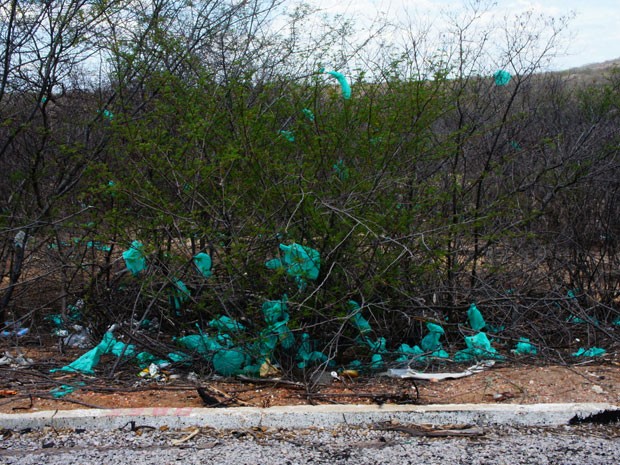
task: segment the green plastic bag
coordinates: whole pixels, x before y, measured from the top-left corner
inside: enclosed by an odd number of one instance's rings
[[[400,363],[412,361],[410,360],[424,358],[423,355],[425,352],[417,345],[410,347],[407,343],[402,343],[396,351],[396,354],[400,356],[395,361]]]
[[[348,303],[350,311],[350,318],[352,323],[359,331],[361,335],[367,334],[372,331],[371,327],[368,321],[363,317],[361,313],[361,309],[358,303],[351,299]]]
[[[139,275],[146,267],[146,260],[143,254],[143,244],[139,241],[133,241],[130,248],[122,253],[122,256],[125,262],[127,269],[135,276]]]
[[[235,320],[225,315],[221,315],[218,319],[211,320],[208,324],[208,326],[217,330],[218,332],[234,334],[245,329],[243,325]]]
[[[445,334],[444,329],[440,326],[434,323],[428,322],[426,326],[429,332],[421,341],[421,347],[424,352],[430,352],[441,349],[442,346],[439,340],[441,336]]]
[[[512,77],[510,73],[508,71],[502,70],[498,70],[494,73],[493,77],[496,85],[499,86],[506,86],[510,81]]]
[[[212,274],[211,269],[212,265],[212,261],[210,256],[206,253],[200,252],[193,257],[194,264],[204,278],[209,278]]]
[[[228,349],[224,350],[221,350],[215,353],[212,360],[213,367],[216,372],[224,376],[230,376],[242,373],[243,371],[243,367],[247,362],[248,358],[246,354],[240,350],[236,349]]]
[[[481,313],[473,302],[468,309],[468,316],[470,327],[475,331],[481,331],[486,325],[485,321]]]
[[[189,290],[184,283],[180,280],[173,280],[173,289],[171,294],[169,298],[171,304],[176,310],[180,310],[183,304],[189,299],[191,294]]]
[[[601,348],[595,347],[593,347],[588,349],[582,348],[580,348],[577,352],[570,354],[574,357],[598,357],[606,354],[606,350]]]
[[[537,351],[536,347],[531,344],[528,338],[521,337],[515,348],[512,352],[517,355],[536,355]]]
[[[78,372],[90,375],[94,375],[94,369],[98,364],[102,355],[112,353],[117,356],[125,355],[126,356],[135,356],[135,347],[132,345],[127,345],[116,340],[112,332],[108,331],[104,335],[101,342],[94,348],[87,352],[70,364],[59,369],[54,369],[50,372],[62,371],[69,372]]]
[[[456,353],[454,357],[455,361],[487,360],[488,359],[502,360],[505,358],[497,353],[496,349],[492,347],[485,333],[481,332],[473,336],[465,337],[467,348]]]
[[[309,334],[303,333],[301,337],[301,343],[297,353],[296,358],[298,362],[297,366],[301,369],[303,369],[311,365],[316,364],[327,362],[328,358],[324,353],[312,350],[312,347]]]

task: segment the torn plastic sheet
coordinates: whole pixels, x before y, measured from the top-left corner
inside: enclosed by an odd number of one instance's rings
[[[146,267],[146,260],[143,254],[143,244],[139,241],[135,240],[137,241],[133,241],[130,248],[122,253],[122,256],[125,262],[127,269],[135,276],[139,275]]]
[[[57,399],[62,398],[69,394],[73,393],[78,388],[86,384],[83,382],[79,382],[74,385],[67,385],[65,384],[58,387],[54,388],[50,391],[53,397]]]
[[[442,344],[439,340],[441,336],[445,334],[445,330],[441,326],[431,322],[427,322],[426,326],[429,332],[422,340],[420,345],[422,350],[426,352],[430,352],[438,350],[442,348]]]
[[[456,379],[473,375],[491,367],[495,364],[495,360],[484,360],[470,367],[462,372],[434,373],[426,373],[415,371],[410,368],[400,369],[389,369],[384,375],[394,378],[408,378],[422,380],[433,380]]]
[[[208,326],[215,329],[219,332],[224,333],[236,333],[245,329],[243,325],[235,320],[225,315],[221,315],[218,319],[214,319],[208,322]]]

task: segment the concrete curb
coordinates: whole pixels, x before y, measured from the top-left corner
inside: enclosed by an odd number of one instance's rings
[[[15,430],[28,428],[39,430],[45,427],[98,430],[108,430],[122,428],[132,421],[137,425],[158,428],[164,426],[175,429],[197,426],[225,429],[238,429],[258,426],[283,428],[334,427],[341,424],[362,425],[391,420],[412,424],[472,424],[477,425],[550,426],[566,424],[576,415],[584,417],[607,410],[617,410],[618,406],[600,403],[582,403],[578,404],[536,404],[530,405],[508,404],[456,404],[420,406],[386,405],[333,405],[256,408],[245,407],[220,409],[196,408],[139,408],[129,409],[46,411],[23,414],[0,414],[0,427]]]

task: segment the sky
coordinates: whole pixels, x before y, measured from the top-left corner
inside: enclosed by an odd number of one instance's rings
[[[531,11],[554,17],[571,16],[566,32],[562,36],[562,49],[560,55],[550,64],[549,69],[560,70],[620,58],[620,0],[496,0],[489,13],[496,18],[509,17],[522,12]],[[325,13],[353,15],[360,21],[369,20],[376,17],[378,13],[382,13],[392,20],[398,21],[410,15],[432,23],[436,26],[441,25],[441,12],[454,11],[472,0],[311,0],[311,3],[323,9]]]

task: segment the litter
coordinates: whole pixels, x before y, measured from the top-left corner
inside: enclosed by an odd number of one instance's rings
[[[598,357],[606,354],[606,350],[601,348],[595,347],[593,347],[588,349],[582,348],[580,348],[577,352],[570,354],[574,357]]]
[[[146,260],[143,254],[143,244],[139,241],[133,241],[130,248],[122,253],[122,256],[125,262],[127,269],[135,276],[139,275],[146,267]]]
[[[454,357],[454,360],[459,362],[463,361],[480,360],[493,359],[498,360],[502,360],[505,358],[497,353],[496,349],[492,347],[485,333],[481,332],[473,336],[465,337],[467,348],[457,352]]]
[[[434,373],[425,373],[419,372],[410,368],[400,369],[390,369],[385,373],[381,374],[387,376],[394,378],[408,378],[422,380],[433,380],[456,379],[466,377],[485,370],[491,367],[496,363],[492,360],[484,360],[470,367],[462,372]]]
[[[294,243],[290,245],[280,244],[279,248],[283,253],[282,258],[273,259],[266,262],[267,268],[276,270],[280,269],[284,269],[290,276],[294,277],[300,290],[304,290],[306,285],[306,279],[315,281],[318,277],[320,268],[320,255],[317,250]]]
[[[303,333],[301,337],[301,343],[296,356],[297,360],[299,361],[297,365],[301,370],[313,364],[323,363],[327,361],[328,357],[324,353],[312,350],[312,345],[310,341],[310,337],[308,333]]]
[[[172,281],[174,287],[169,299],[171,304],[175,310],[179,311],[184,303],[189,299],[191,295],[189,290],[185,284],[180,280],[176,279]]]
[[[510,81],[512,77],[510,73],[508,71],[502,70],[497,70],[493,75],[493,76],[496,86],[503,86],[507,85]]]
[[[210,256],[204,252],[200,252],[193,257],[193,261],[196,267],[204,278],[209,278],[212,274],[211,269],[212,265],[212,261]]]
[[[313,122],[315,121],[315,117],[313,113],[310,109],[306,108],[305,108],[301,110],[304,115],[309,121]]]
[[[286,140],[290,142],[294,142],[295,140],[295,136],[293,132],[288,130],[280,130],[279,132]]]
[[[475,331],[481,331],[486,325],[485,321],[481,313],[477,307],[475,303],[472,303],[469,308],[467,313],[470,327]]]
[[[344,162],[344,160],[340,159],[337,163],[333,165],[333,169],[341,181],[345,181],[349,179],[349,170],[346,166]]]
[[[371,327],[368,321],[363,317],[361,313],[361,309],[358,303],[353,300],[349,300],[348,303],[350,310],[350,318],[352,323],[359,331],[363,335],[368,333],[372,331]]]
[[[324,71],[324,69],[321,69],[320,72],[329,74],[335,78],[336,78],[340,85],[343,98],[346,99],[350,99],[351,95],[351,89],[349,84],[346,78],[342,73],[335,71]]]
[[[513,353],[517,355],[536,355],[537,351],[536,347],[531,344],[528,338],[521,337],[516,345],[515,349],[512,350]]]
[[[21,367],[25,367],[30,365],[34,363],[32,359],[26,357],[18,350],[15,356],[10,353],[11,352],[6,351],[3,356],[0,360],[0,366],[8,365],[14,368]]]

